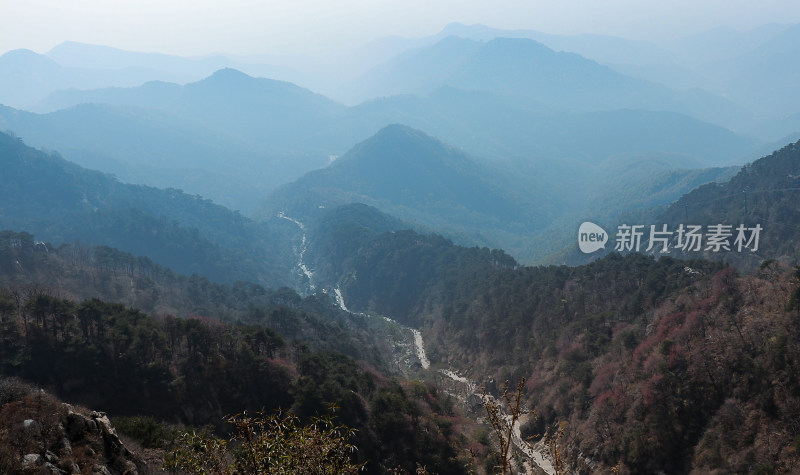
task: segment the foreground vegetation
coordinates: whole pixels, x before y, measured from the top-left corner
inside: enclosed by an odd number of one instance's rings
[[[337,262],[341,269],[352,269],[358,278],[343,281],[348,304],[383,312],[409,324],[421,326],[432,362],[456,369],[469,368],[468,377],[485,384],[489,394],[500,395],[490,377],[516,384],[525,377],[521,404],[541,416],[523,427],[522,433],[556,441],[563,466],[581,473],[745,473],[791,473],[799,467],[800,387],[795,376],[800,370],[800,348],[794,338],[800,331],[800,276],[795,269],[767,260],[755,273],[743,276],[721,263],[614,254],[583,267],[519,267],[501,252],[459,248],[444,239],[400,231],[375,234],[356,245],[355,257]],[[269,426],[273,409],[289,410],[298,431],[327,413],[331,402],[339,405],[332,428],[351,427],[349,463],[373,474],[396,468],[413,473],[418,463],[435,473],[464,473],[469,465],[468,447],[481,459],[470,466],[491,470],[502,459],[489,456],[494,443],[463,416],[455,399],[429,382],[392,380],[383,349],[363,316],[345,314],[321,297],[301,298],[289,290],[271,291],[247,284],[217,285],[196,277],[171,276],[143,260],[132,266],[130,256],[98,247],[85,259],[69,259],[75,247],[45,248],[23,233],[4,233],[0,257],[6,289],[0,290],[0,371],[38,383],[65,399],[106,410],[114,416],[149,417],[155,424],[144,435],[154,435],[164,423],[207,426],[216,445],[236,434],[236,420],[222,421],[229,414],[268,414],[250,422]],[[150,315],[131,307],[94,298],[64,298],[93,292],[174,307],[182,313]],[[167,451],[177,433],[153,437]],[[58,285],[64,295],[33,281],[44,280]],[[125,427],[132,434],[147,424],[141,421]]]
[[[446,362],[452,368],[467,370],[470,378],[490,383],[489,377],[515,382],[527,378],[525,403],[540,414],[540,420],[523,428],[526,435],[555,433],[563,420],[569,423],[564,438],[567,465],[583,473],[603,473],[613,469],[621,473],[773,473],[791,473],[798,468],[800,387],[794,375],[800,368],[800,348],[793,337],[800,333],[798,313],[798,275],[785,265],[768,260],[752,275],[740,276],[735,269],[718,263],[614,254],[583,267],[514,268],[462,257],[449,243],[412,234],[396,233],[377,235],[352,263],[357,278],[344,289],[348,301],[379,309],[411,324],[423,326],[430,360]],[[409,275],[421,276],[422,285],[405,285]],[[450,259],[425,259],[430,255],[456,255]]]
[[[337,420],[357,431],[349,442],[360,449],[349,456],[368,473],[381,473],[391,467],[413,472],[418,462],[440,473],[464,473],[467,422],[458,412],[451,397],[422,381],[399,382],[385,375],[383,351],[364,336],[368,329],[354,330],[356,316],[343,315],[331,302],[316,298],[302,299],[291,291],[269,291],[248,284],[222,286],[202,279],[160,274],[144,260],[137,268],[125,265],[129,256],[96,248],[78,269],[68,258],[72,247],[45,250],[24,233],[5,233],[0,263],[4,264],[6,288],[0,289],[0,374],[22,378],[44,387],[66,400],[106,411],[114,418],[123,417],[129,433],[145,432],[141,443],[166,423],[206,427],[221,436],[235,428],[222,420],[226,415],[290,409],[300,427],[327,413],[330,404],[338,404]],[[142,298],[137,289],[148,287],[156,302],[171,302],[186,318],[165,314],[153,316],[131,307],[94,298],[75,300],[58,295],[55,289],[31,282],[46,275],[67,294],[120,292],[127,298]],[[194,291],[198,299],[187,309],[178,295]],[[168,448],[162,437],[150,437],[152,445]],[[218,310],[225,320],[204,312]],[[205,314],[191,313],[201,307]]]

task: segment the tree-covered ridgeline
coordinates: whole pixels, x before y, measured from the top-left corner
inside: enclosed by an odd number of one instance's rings
[[[455,426],[464,424],[448,394],[440,393],[434,386],[421,382],[403,383],[387,379],[372,368],[336,351],[313,351],[297,340],[288,341],[272,330],[259,325],[226,324],[212,317],[151,317],[135,309],[94,299],[76,303],[41,292],[22,295],[12,290],[0,290],[0,372],[45,386],[65,400],[103,409],[116,416],[145,416],[161,421],[199,426],[211,425],[222,431],[228,430],[222,423],[225,415],[283,409],[297,416],[303,423],[327,413],[331,404],[337,405],[336,420],[356,430],[351,440],[358,450],[352,454],[354,463],[365,463],[369,473],[381,473],[386,469],[400,467],[413,472],[417,461],[442,473],[463,473],[466,461],[456,448],[467,443]]]
[[[3,172],[0,189],[0,229],[24,230],[33,234],[39,239],[59,245],[79,241],[95,246],[107,246],[149,258],[178,272],[189,274],[197,273],[217,282],[251,281],[272,287],[279,287],[289,281],[289,271],[293,258],[284,227],[256,222],[199,196],[188,194],[176,189],[162,189],[121,183],[112,176],[83,168],[62,158],[56,153],[48,153],[28,147],[19,139],[0,132],[0,162]]]
[[[586,266],[521,267],[495,264],[488,250],[459,248],[440,238],[398,231],[373,234],[347,263],[350,272],[343,280],[343,291],[351,308],[376,309],[422,329],[431,363],[457,369],[478,381],[527,380],[525,402],[542,417],[523,429],[527,435],[552,433],[567,424],[562,449],[569,464],[582,473],[615,469],[622,473],[652,473],[767,472],[790,473],[800,465],[797,450],[800,387],[791,375],[800,366],[800,348],[790,336],[798,334],[797,295],[800,284],[794,270],[777,261],[767,260],[751,275],[741,275],[721,262],[611,254]]]
[[[389,379],[386,355],[389,349],[380,346],[380,332],[368,327],[374,320],[340,311],[326,295],[302,298],[290,289],[271,290],[241,282],[230,285],[217,284],[197,276],[180,276],[149,261],[109,248],[39,243],[28,233],[3,232],[1,237],[0,262],[3,287],[0,291],[0,373],[37,383],[68,401],[107,411],[135,428],[144,420],[215,427],[219,432],[231,429],[223,423],[225,415],[282,409],[293,412],[303,424],[337,404],[336,420],[356,430],[351,442],[358,447],[353,463],[365,463],[369,474],[399,467],[413,473],[418,462],[440,473],[464,473],[464,423],[449,396],[424,382],[400,382]],[[148,303],[153,315],[124,304],[105,301],[93,296],[115,296],[125,301]],[[166,308],[174,309],[173,313],[158,312]]]

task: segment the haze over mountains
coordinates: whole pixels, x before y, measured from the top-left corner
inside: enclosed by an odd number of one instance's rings
[[[16,229],[35,234],[39,239],[56,244],[79,242],[112,247],[140,256],[147,256],[162,265],[187,274],[197,273],[222,282],[245,280],[277,287],[288,284],[288,268],[291,264],[291,249],[278,250],[285,239],[265,224],[255,222],[198,196],[191,196],[174,189],[163,190],[144,186],[124,184],[107,175],[82,168],[55,155],[49,155],[26,146],[19,139],[0,133],[0,162],[4,171],[3,185],[0,189],[0,225],[5,229]]]
[[[721,112],[729,112],[735,106],[725,104],[721,98],[682,95],[661,85],[631,78],[576,54],[557,52],[533,40],[521,38],[497,38],[484,42],[448,37],[427,48],[407,52],[359,79],[352,87],[360,94],[356,99],[362,101],[369,98],[407,93],[426,94],[442,86],[450,86],[466,90],[482,90],[505,96],[520,96],[540,102],[548,106],[575,111],[587,111],[628,108],[687,112],[697,115],[712,107]]]
[[[112,86],[122,87],[139,85],[154,80],[180,83],[193,82],[208,76],[215,71],[228,67],[247,69],[255,74],[271,77],[288,75],[286,68],[252,63],[221,55],[187,58],[172,55],[127,51],[100,45],[93,45],[67,41],[53,48],[44,54],[38,54],[29,50],[17,50],[9,52],[0,57],[0,103],[17,108],[35,108],[38,102],[54,91],[70,89],[84,90]]]
[[[452,24],[436,36],[415,40],[385,39],[362,51],[362,70],[376,63],[379,51],[398,53],[349,82],[331,76],[330,85],[339,83],[337,97],[362,102],[351,107],[288,82],[252,76],[224,66],[249,66],[221,56],[192,59],[68,43],[41,55],[26,51],[11,52],[0,58],[0,77],[13,99],[0,109],[0,126],[23,138],[27,144],[52,150],[81,165],[113,174],[127,182],[182,189],[251,215],[286,205],[288,189],[302,190],[310,180],[301,176],[334,162],[324,176],[341,169],[335,159],[390,124],[402,124],[464,152],[475,165],[489,171],[507,211],[516,207],[514,223],[490,227],[506,237],[486,236],[487,213],[442,189],[425,191],[433,201],[464,212],[442,222],[443,208],[434,212],[410,192],[389,202],[343,180],[324,186],[333,196],[318,196],[320,203],[343,203],[356,196],[424,227],[436,222],[447,223],[444,232],[464,243],[505,247],[526,262],[539,262],[557,250],[535,240],[543,231],[563,236],[580,218],[611,219],[620,212],[667,204],[703,181],[717,181],[731,174],[726,168],[703,172],[689,170],[738,165],[758,156],[767,142],[793,132],[790,119],[764,133],[763,117],[785,111],[756,109],[737,99],[733,85],[700,81],[709,90],[676,88],[626,75],[618,65],[676,65],[679,57],[703,76],[708,66],[718,61],[740,69],[738,91],[744,95],[746,71],[757,69],[752,57],[763,57],[760,70],[788,74],[787,87],[792,88],[791,68],[778,60],[780,52],[792,51],[794,27],[768,27],[748,35],[728,35],[688,60],[687,42],[670,48],[615,38],[588,36],[571,37]],[[460,167],[425,168],[422,161],[386,161],[402,168],[401,175],[412,183],[445,174],[455,181]],[[383,143],[377,134],[370,155],[417,154],[411,142]],[[361,176],[361,183],[380,180],[379,172],[354,159],[346,176]],[[449,152],[427,150],[431,160],[448,160]],[[295,184],[266,200],[275,189],[299,179]],[[733,47],[752,44],[737,56]],[[35,104],[31,111],[9,107]]]
[[[18,49],[0,57],[0,436],[0,471],[75,459],[87,473],[102,455],[79,448],[67,454],[60,434],[46,447],[12,435],[36,428],[4,377],[16,375],[47,386],[61,396],[122,415],[159,419],[128,421],[164,451],[181,444],[163,423],[223,425],[219,417],[247,409],[290,407],[302,425],[338,402],[337,418],[357,430],[348,457],[371,473],[414,473],[424,464],[433,474],[493,473],[501,458],[485,416],[480,387],[502,402],[501,381],[519,382],[521,402],[539,414],[516,423],[523,437],[543,433],[550,442],[532,446],[515,439],[514,470],[537,449],[582,473],[788,473],[800,465],[799,325],[800,265],[800,79],[800,25],[767,25],[749,32],[719,31],[662,44],[596,35],[567,36],[453,23],[429,38],[383,38],[327,65],[292,59],[215,55],[193,59],[67,42],[43,54]],[[586,220],[603,231],[627,225],[745,226],[763,231],[757,250],[698,248],[691,252],[612,252],[621,232],[604,234],[605,249],[585,254],[575,233]]]
[[[3,55],[0,71],[17,71],[1,75],[18,98],[27,86],[38,84],[43,92],[35,109],[40,116],[4,108],[0,123],[34,146],[57,150],[72,161],[118,175],[122,180],[159,186],[176,186],[251,214],[271,190],[325,164],[390,123],[400,123],[422,130],[477,157],[524,160],[512,166],[529,170],[531,162],[571,171],[618,154],[657,153],[688,155],[694,167],[741,163],[759,140],[736,134],[696,118],[748,119],[738,106],[709,93],[675,91],[658,84],[631,78],[573,53],[559,53],[529,38],[493,38],[503,32],[453,25],[422,48],[409,50],[356,80],[350,87],[366,98],[401,92],[414,94],[372,100],[351,108],[288,83],[254,78],[227,68],[185,85],[160,80],[171,77],[158,71],[184,71],[183,79],[229,63],[219,57],[194,60],[72,44],[62,45],[44,56],[22,51]],[[98,74],[94,83],[78,84],[66,69],[92,66],[124,75],[124,67],[153,71],[153,81],[136,87],[106,79],[115,88],[89,89],[104,80]],[[486,42],[449,35],[458,32]],[[608,44],[629,44],[622,40],[609,40]],[[140,76],[128,75],[132,83]]]
[[[300,78],[296,70],[223,55],[194,58],[124,51],[100,46],[66,42],[43,55],[20,49],[0,57],[0,79],[8,96],[0,108],[0,125],[32,146],[56,151],[77,164],[114,175],[123,181],[183,190],[267,221],[281,212],[313,221],[323,209],[363,201],[424,230],[439,232],[466,245],[501,247],[525,263],[558,262],[568,255],[575,223],[588,219],[608,224],[623,216],[649,218],[698,185],[728,180],[740,165],[781,146],[800,130],[793,125],[800,106],[793,103],[796,69],[788,58],[797,47],[797,25],[768,25],[748,32],[718,31],[663,45],[595,35],[562,36],[527,30],[504,31],[480,25],[450,24],[435,36],[414,39],[386,38],[372,43],[353,55],[348,73],[332,74],[323,89],[343,103],[289,82],[251,75],[231,67]]]

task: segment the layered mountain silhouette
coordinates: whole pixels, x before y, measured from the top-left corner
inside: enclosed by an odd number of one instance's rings
[[[711,94],[687,96],[656,83],[635,79],[617,72],[608,67],[573,53],[557,52],[533,40],[525,38],[496,38],[483,42],[454,37],[448,37],[431,46],[409,51],[367,73],[353,85],[352,94],[361,99],[399,94],[427,94],[445,85],[464,89],[490,91],[498,94],[525,97],[568,110],[585,111],[629,108],[673,111],[703,114],[707,102],[725,102]]]
[[[800,212],[797,206],[800,195],[800,141],[786,145],[778,150],[747,165],[726,183],[711,183],[701,186],[677,200],[660,217],[659,222],[667,223],[673,230],[681,224],[701,225],[705,233],[707,226],[720,225],[730,226],[729,249],[708,249],[708,244],[704,243],[698,252],[674,251],[675,256],[703,257],[713,259],[721,258],[747,268],[755,267],[766,259],[781,259],[793,265],[799,264],[800,248]],[[742,225],[748,229],[760,227],[757,246],[753,243],[747,248],[739,249],[734,242],[738,234],[736,228]],[[748,230],[746,238],[752,237]]]
[[[167,81],[181,84],[199,80],[222,68],[230,67],[245,68],[256,74],[274,77],[297,77],[297,73],[282,67],[244,61],[221,55],[214,55],[199,57],[185,57],[163,54],[128,51],[106,46],[67,41],[42,54],[23,49],[9,51],[0,57],[0,104],[41,111],[39,103],[52,92],[65,89],[82,90],[110,87],[127,87],[138,86],[150,81]]]
[[[694,155],[707,164],[733,156],[735,152],[752,146],[756,141],[684,115],[660,111],[615,110],[598,113],[566,113],[540,102],[483,91],[474,91],[452,87],[440,87],[427,96],[400,96],[368,102],[350,109],[309,91],[284,82],[250,77],[238,71],[225,69],[199,82],[183,86],[155,81],[136,88],[115,88],[81,91],[61,91],[50,96],[44,104],[46,110],[56,110],[87,103],[100,103],[118,106],[159,109],[266,147],[296,150],[303,147],[321,149],[320,153],[341,153],[363,136],[375,132],[388,123],[401,122],[427,131],[482,155],[493,156],[528,156],[564,155],[599,159],[611,154],[647,149]],[[9,127],[20,133],[13,121],[7,119]]]
[[[310,172],[293,183],[280,188],[268,201],[269,213],[285,210],[285,212],[308,217],[317,210],[354,202],[361,202],[375,206],[397,217],[431,227],[447,226],[458,233],[469,229],[500,227],[504,229],[532,229],[549,221],[558,211],[554,204],[548,204],[545,199],[545,189],[522,193],[523,184],[510,175],[486,164],[475,161],[463,153],[421,132],[403,125],[390,125],[356,146],[325,169]]]
[[[184,82],[199,79],[225,66],[227,62],[210,59],[203,62],[171,56],[128,52],[107,47],[66,43],[55,48],[47,54],[39,54],[30,50],[21,49],[8,52],[0,56],[0,104],[21,108],[33,108],[51,92],[66,89],[90,89],[111,86],[126,87],[137,86],[147,81],[157,80]]]
[[[123,184],[108,175],[82,168],[61,158],[56,154],[49,154],[27,147],[20,139],[0,133],[0,157],[3,173],[0,179],[0,228],[33,233],[37,238],[55,244],[78,241],[92,245],[110,246],[135,255],[147,256],[162,265],[187,274],[198,273],[218,281],[248,280],[278,287],[287,282],[288,268],[280,256],[291,259],[291,249],[280,249],[281,238],[264,224],[259,224],[200,197],[175,190]]]
[[[331,116],[341,112],[345,107],[322,96],[288,82],[252,77],[234,69],[227,68],[219,70],[202,80],[181,86],[176,84],[160,82],[151,82],[135,88],[114,88],[85,91],[64,91],[51,95],[44,104],[46,109],[55,110],[83,103],[101,103],[120,106],[133,106],[167,111],[178,116],[196,121],[208,126],[227,131],[248,142],[272,143],[274,147],[296,146],[299,141],[305,141]]]
[[[345,148],[345,143],[333,149],[329,141],[320,136],[343,107],[319,95],[285,82],[253,78],[234,70],[224,69],[201,81],[183,86],[155,81],[139,87],[64,92],[79,98],[68,107],[46,114],[37,114],[0,107],[1,128],[12,131],[33,145],[61,151],[67,158],[85,166],[116,174],[125,181],[160,186],[176,186],[196,194],[202,194],[230,207],[249,211],[260,198],[277,185],[291,180],[312,169],[324,166],[330,154]]]
[[[534,100],[508,97],[482,91],[470,91],[444,86],[425,97],[402,95],[368,102],[350,109],[347,114],[352,120],[364,123],[399,122],[418,128],[480,156],[500,158],[516,158],[526,160],[552,158],[552,166],[559,168],[567,158],[584,163],[596,163],[612,155],[639,152],[662,152],[692,156],[700,166],[734,163],[743,151],[752,149],[759,141],[676,112],[626,109],[590,112],[561,112]]]
[[[201,81],[184,85],[154,81],[138,87],[64,91],[50,96],[49,105],[56,111],[41,115],[5,107],[0,108],[0,127],[15,133],[32,145],[62,152],[66,158],[82,165],[116,175],[123,181],[164,187],[172,185],[249,214],[255,204],[280,184],[289,182],[309,171],[323,167],[334,157],[342,154],[354,144],[390,123],[404,123],[436,136],[476,156],[516,160],[514,167],[548,169],[552,179],[567,179],[579,170],[615,155],[642,152],[690,156],[701,167],[740,162],[737,157],[758,146],[758,141],[679,113],[660,111],[624,110],[589,112],[563,112],[535,100],[444,86],[427,96],[397,96],[348,108],[315,93],[286,82],[257,78],[226,68]]]
[[[667,157],[657,160],[633,156],[600,167],[574,167],[572,173],[558,172],[543,164],[530,164],[528,168],[517,168],[513,174],[499,163],[476,159],[418,130],[402,125],[391,125],[359,144],[324,169],[311,172],[292,183],[280,188],[265,201],[263,217],[271,217],[282,212],[302,220],[314,220],[328,209],[351,203],[364,203],[403,220],[417,229],[440,232],[462,244],[502,248],[523,261],[537,261],[573,242],[572,227],[588,214],[613,216],[625,210],[666,205],[698,185],[730,176],[733,170],[725,168],[698,171],[687,168],[676,170],[666,165]]]

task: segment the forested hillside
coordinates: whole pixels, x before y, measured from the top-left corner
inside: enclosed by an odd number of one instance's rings
[[[741,276],[723,264],[615,254],[583,267],[520,267],[499,251],[460,248],[440,238],[403,231],[378,231],[393,224],[373,215],[371,237],[360,244],[355,255],[331,267],[355,271],[340,283],[350,306],[380,311],[407,323],[421,326],[434,367],[455,368],[493,390],[495,380],[527,378],[523,401],[541,417],[523,427],[523,434],[550,434],[561,421],[568,421],[560,451],[567,462],[584,473],[604,473],[615,467],[621,473],[688,473],[772,471],[789,472],[798,464],[796,433],[800,391],[793,375],[800,367],[800,351],[791,338],[797,331],[800,274],[769,261],[753,276]],[[171,275],[149,262],[99,248],[77,268],[72,245],[49,250],[26,234],[4,233],[3,267],[6,290],[2,290],[3,373],[25,377],[74,400],[100,405],[113,414],[136,414],[186,422],[219,424],[220,415],[243,408],[287,406],[303,416],[321,412],[327,402],[338,402],[340,420],[360,430],[358,460],[370,460],[370,472],[421,461],[438,473],[462,473],[465,466],[453,450],[467,442],[459,436],[470,424],[458,416],[453,401],[429,384],[388,382],[368,361],[382,351],[367,349],[369,336],[347,322],[370,317],[337,315],[331,304],[242,284],[229,287],[173,276],[172,288],[165,285]],[[207,311],[184,320],[164,315],[155,318],[129,307],[96,300],[66,300],[34,282],[50,273],[65,293],[80,283],[108,281],[112,288],[152,280],[164,301],[179,302],[174,293],[188,292],[200,282],[204,290],[194,295]],[[288,341],[281,333],[309,336],[308,329],[317,329],[314,347]],[[348,350],[347,339],[359,345],[353,359],[323,348]],[[399,412],[413,416],[386,418]],[[328,308],[324,317],[314,310]],[[248,301],[247,310],[235,306]]]
[[[559,453],[570,466],[585,473],[654,473],[790,471],[799,464],[796,444],[800,390],[792,376],[800,366],[800,351],[794,343],[800,287],[797,272],[778,260],[763,260],[752,275],[741,275],[721,262],[613,253],[586,266],[523,267],[503,251],[459,246],[441,236],[410,231],[404,223],[366,205],[316,209],[308,226],[282,236],[304,239],[306,265],[311,265],[319,288],[340,290],[350,309],[389,317],[421,331],[433,369],[454,369],[496,393],[497,381],[526,379],[523,402],[540,416],[523,426],[524,434],[551,434],[565,426]],[[216,283],[204,277],[180,275],[160,262],[105,246],[37,241],[31,233],[7,231],[0,234],[2,373],[42,384],[62,397],[123,415],[225,429],[222,416],[246,409],[290,408],[303,419],[325,412],[328,403],[338,403],[341,422],[358,429],[356,462],[365,462],[372,473],[399,466],[410,472],[419,462],[438,473],[463,473],[467,466],[464,448],[475,448],[483,465],[491,444],[462,414],[459,401],[435,385],[440,378],[397,356],[397,325],[368,315],[341,311],[326,294],[302,298],[290,289],[269,290],[253,282]],[[19,225],[67,231],[67,218],[41,204],[54,201],[74,219],[96,227],[91,218],[128,200],[146,208],[154,197],[170,196],[177,204],[160,208],[174,214],[186,209],[188,223],[206,216],[215,219],[189,234],[196,239],[204,232],[223,243],[231,230],[246,233],[230,239],[239,244],[262,227],[212,204],[177,192],[131,187],[23,146],[17,139],[5,135],[11,185],[4,188],[10,211],[27,210]],[[713,195],[714,190],[747,189],[754,195],[775,193],[781,199],[748,201],[748,213],[763,206],[782,207],[772,222],[791,219],[790,182],[795,174],[796,144],[748,166],[728,184],[705,187],[711,200],[736,206],[730,195]],[[427,382],[393,380],[414,373]],[[379,191],[391,195],[388,178]],[[120,229],[130,234],[151,228]],[[793,243],[789,230],[781,240]]]
[[[356,146],[326,168],[309,173],[298,180],[279,189],[265,203],[263,216],[271,216],[281,211],[304,220],[309,217],[315,219],[329,209],[352,203],[365,203],[422,228],[457,237],[462,241],[484,245],[502,243],[516,246],[526,233],[532,233],[550,223],[564,208],[546,200],[547,193],[554,188],[553,184],[543,184],[532,191],[527,181],[484,161],[476,160],[422,132],[400,125],[390,125]]]
[[[329,413],[329,404],[337,404],[336,415],[342,423],[359,430],[353,442],[360,449],[354,460],[368,463],[370,473],[382,473],[387,468],[404,467],[412,471],[417,461],[436,468],[438,473],[462,473],[465,460],[457,458],[457,447],[463,443],[453,425],[459,423],[448,396],[423,383],[408,385],[385,379],[373,370],[340,353],[312,351],[299,342],[289,342],[273,331],[257,325],[227,325],[211,317],[194,317],[184,320],[168,316],[155,318],[125,306],[93,300],[75,303],[43,294],[31,295],[15,306],[14,294],[4,289],[0,295],[2,306],[2,372],[46,386],[66,400],[104,409],[114,416],[147,416],[163,421],[200,425],[212,424],[223,430],[222,417],[246,411],[290,409],[305,422],[311,416]],[[295,311],[286,307],[271,310],[278,326],[282,317],[292,319]]]
[[[34,233],[39,239],[58,244],[79,241],[93,245],[106,245],[139,255],[144,255],[165,266],[186,274],[196,273],[218,281],[247,280],[277,287],[287,282],[288,266],[292,258],[291,249],[281,249],[284,240],[280,231],[258,223],[195,195],[189,195],[175,189],[162,190],[149,187],[123,184],[108,175],[84,169],[53,154],[48,154],[28,147],[19,139],[0,133],[0,161],[3,171],[0,181],[0,228]]]
[[[298,338],[313,348],[336,350],[358,358],[369,359],[375,366],[381,366],[381,355],[368,350],[378,341],[367,330],[363,318],[340,311],[326,295],[315,295],[303,298],[289,288],[269,289],[257,284],[239,281],[232,284],[215,283],[204,277],[180,275],[143,257],[137,257],[106,246],[94,247],[78,244],[68,244],[57,247],[35,240],[31,234],[2,231],[0,235],[0,285],[12,290],[20,298],[41,293],[77,301],[96,299],[120,303],[154,315],[172,315],[179,318],[194,316],[211,316],[224,322],[267,325],[291,339]],[[287,313],[278,310],[285,306],[297,311]]]
[[[327,12],[340,21],[310,27],[284,15],[297,6],[232,2],[180,14],[182,46],[156,34],[138,38],[201,52],[237,44],[247,54],[190,58],[68,43],[43,54],[14,49],[28,42],[24,1],[7,10],[20,39],[0,39],[0,129],[0,475],[305,474],[489,475],[800,474],[800,154],[798,101],[800,25],[769,24],[750,31],[722,30],[657,44],[643,38],[669,29],[688,31],[708,21],[670,23],[671,6],[649,12],[664,21],[637,41],[595,34],[553,34],[453,24],[436,35],[420,38],[390,37],[347,51],[327,42],[359,42],[360,21],[385,31],[377,8],[339,4]],[[93,16],[120,44],[145,45],[123,30],[175,30],[175,8],[132,5],[124,20],[115,18],[118,7]],[[59,24],[92,36],[69,9],[37,8],[36,22],[63,36]],[[642,13],[630,8],[612,25],[596,14],[592,24],[613,31]],[[293,45],[328,52],[317,61],[278,51]],[[491,6],[492,18],[512,20],[527,6]],[[405,5],[390,18],[397,28],[420,12]],[[564,11],[576,31],[581,15]]]
[[[52,247],[35,243],[31,234],[2,232],[0,242],[0,374],[19,377],[43,386],[66,400],[106,411],[113,416],[145,416],[157,421],[230,429],[223,424],[224,416],[250,411],[290,410],[306,423],[311,416],[326,414],[334,403],[338,421],[358,430],[353,442],[359,449],[353,461],[367,463],[367,473],[382,473],[391,467],[414,471],[417,461],[441,473],[463,473],[467,459],[462,456],[470,423],[458,414],[450,397],[423,381],[409,383],[390,378],[396,372],[387,339],[394,330],[383,320],[341,312],[327,296],[302,298],[289,289],[267,290],[255,284],[219,285],[202,278],[180,276],[149,261],[108,248]],[[152,314],[122,304],[103,301],[96,297],[144,303]],[[174,313],[161,313],[172,306]]]
[[[800,142],[795,142],[747,165],[726,184],[710,183],[700,187],[675,202],[661,217],[660,221],[669,224],[674,231],[680,225],[702,225],[704,232],[706,226],[720,224],[730,226],[729,251],[722,249],[710,253],[706,242],[698,252],[676,251],[674,255],[703,256],[707,258],[722,258],[745,268],[753,269],[764,259],[778,259],[793,265],[800,263],[800,190]],[[736,230],[741,225],[750,228],[761,226],[756,250],[754,242],[743,251],[734,243],[738,234]]]
[[[374,233],[346,263],[341,285],[350,308],[384,313],[403,322],[421,327],[433,367],[456,368],[469,378],[496,388],[494,381],[527,379],[525,400],[541,417],[523,429],[528,434],[552,433],[560,420],[569,423],[564,448],[571,466],[585,473],[607,473],[613,466],[622,473],[726,473],[765,470],[787,473],[798,466],[796,435],[800,390],[792,375],[800,363],[800,350],[790,338],[797,333],[798,274],[775,261],[765,261],[759,272],[744,277],[720,262],[612,254],[584,267],[518,267],[489,250],[459,248],[442,239],[406,231]]]

